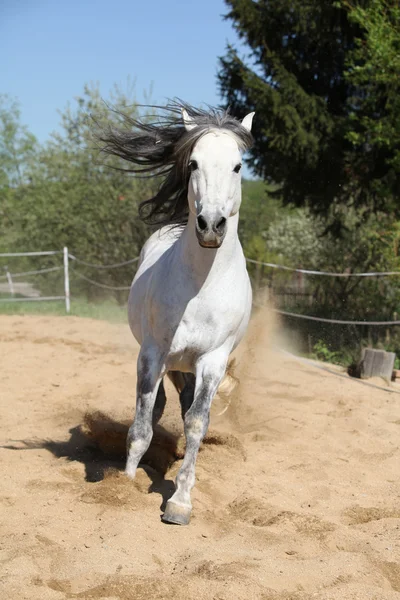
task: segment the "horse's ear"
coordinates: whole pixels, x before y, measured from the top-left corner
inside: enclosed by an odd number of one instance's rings
[[[189,116],[188,112],[183,108],[181,109],[183,121],[186,131],[190,131],[191,130],[197,126],[193,118]]]
[[[244,117],[241,123],[243,127],[245,127],[250,133],[251,131],[252,123],[255,112],[252,112],[250,113]]]

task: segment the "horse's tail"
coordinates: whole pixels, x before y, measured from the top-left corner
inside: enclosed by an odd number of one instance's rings
[[[223,408],[216,416],[220,416],[225,413],[228,409],[231,403],[236,389],[239,383],[239,379],[235,375],[236,359],[231,359],[228,363],[225,375],[220,384],[217,391],[217,396],[222,400]]]

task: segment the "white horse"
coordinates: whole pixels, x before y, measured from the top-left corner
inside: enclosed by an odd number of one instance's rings
[[[229,357],[244,335],[250,318],[252,293],[244,256],[238,236],[239,209],[241,202],[241,172],[242,154],[252,144],[251,126],[254,113],[248,114],[241,123],[226,113],[196,110],[186,104],[181,109],[176,103],[168,106],[170,116],[164,121],[151,125],[136,121],[129,123],[129,130],[109,132],[100,139],[106,143],[104,150],[139,165],[135,172],[157,170],[166,176],[157,196],[141,204],[141,216],[147,222],[166,224],[150,237],[142,249],[139,266],[130,291],[128,306],[130,328],[141,347],[137,365],[137,399],[135,419],[128,433],[126,474],[134,479],[138,464],[151,443],[154,425],[161,417],[166,401],[162,378],[168,373],[179,391],[186,439],[185,457],[176,479],[176,491],[167,503],[163,520],[170,523],[188,524],[192,508],[191,491],[195,482],[195,464],[201,442],[207,431],[212,400],[225,374]]]

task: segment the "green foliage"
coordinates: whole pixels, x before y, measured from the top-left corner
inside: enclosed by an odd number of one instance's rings
[[[291,267],[302,268],[309,268],[318,269],[321,265],[324,243],[322,239],[323,227],[322,221],[313,217],[308,210],[300,209],[295,209],[288,212],[270,226],[264,233],[263,237],[267,241],[266,245],[270,251],[277,256],[279,262]]]
[[[34,156],[37,144],[34,136],[20,122],[20,110],[17,102],[6,95],[0,95],[0,189],[7,187],[11,188],[22,184],[25,180],[26,167]]]
[[[314,345],[312,355],[311,353],[311,358],[315,358],[315,359],[320,361],[332,363],[334,364],[340,362],[338,353],[330,350],[327,346],[324,341],[318,339],[318,342]]]
[[[220,88],[227,105],[239,116],[255,109],[254,130],[255,144],[251,154],[250,162],[255,172],[265,180],[281,184],[282,200],[300,206],[307,204],[315,211],[328,214],[331,206],[340,204],[366,207],[370,210],[400,209],[398,202],[400,171],[398,163],[399,110],[399,49],[400,35],[398,2],[386,0],[358,0],[351,7],[347,1],[311,0],[305,3],[301,0],[226,0],[228,10],[227,17],[250,52],[246,58],[241,58],[237,50],[230,45],[221,61],[219,77]]]
[[[285,261],[284,257],[279,257],[265,242],[265,231],[273,224],[289,211],[282,207],[282,203],[276,196],[276,187],[259,180],[244,180],[239,225],[239,236],[247,258],[258,261],[269,262]],[[264,267],[248,262],[247,267],[255,286],[261,285],[263,278],[267,275],[267,271]]]
[[[260,260],[265,260],[266,250],[265,244],[262,240],[261,235],[270,224],[281,215],[282,211],[281,202],[274,195],[276,187],[271,186],[260,180],[244,180],[242,187],[242,201],[239,224],[239,236],[249,258]]]
[[[339,215],[344,225],[340,240],[327,230],[327,220],[315,217],[304,209],[298,209],[274,223],[265,233],[266,244],[282,257],[281,263],[294,267],[302,266],[312,270],[343,273],[400,271],[399,244],[399,224],[381,213],[371,214],[352,208]],[[400,281],[396,275],[385,277],[335,277],[306,275],[277,271],[265,278],[264,284],[270,287],[270,295],[279,308],[292,312],[330,319],[353,321],[386,321],[397,320],[400,302]],[[357,364],[363,346],[380,347],[400,353],[400,348],[397,328],[345,325],[298,319],[293,317],[282,317],[287,329],[305,351],[319,339],[335,356],[318,356],[319,359],[344,365]],[[336,212],[340,207],[333,207]]]
[[[153,180],[130,177],[117,169],[123,166],[117,159],[109,160],[107,166],[99,155],[92,133],[94,128],[106,120],[111,126],[118,118],[101,99],[98,88],[85,86],[83,95],[77,99],[73,108],[69,106],[61,115],[62,133],[54,135],[52,140],[37,152],[36,161],[27,168],[28,182],[20,186],[16,192],[13,208],[13,221],[18,232],[18,248],[22,250],[32,249],[53,250],[68,246],[70,252],[88,262],[96,264],[109,264],[122,262],[138,255],[149,232],[138,218],[138,206],[140,202],[150,196],[156,184]],[[130,266],[108,271],[93,271],[80,266],[78,271],[106,285],[123,286],[130,282],[135,270]],[[111,99],[112,106],[131,115],[136,115],[137,108],[133,98],[116,89]],[[98,294],[93,286],[75,277],[72,270],[74,287],[89,294]],[[48,286],[54,286],[54,279],[48,277]],[[125,294],[117,294],[122,302],[125,298]],[[91,117],[95,115],[96,123]]]
[[[364,32],[363,37],[357,38],[355,48],[348,54],[345,75],[347,81],[353,88],[353,94],[348,98],[350,116],[349,127],[346,135],[353,145],[355,150],[361,152],[360,164],[363,168],[363,176],[375,179],[378,192],[387,193],[392,181],[400,171],[400,6],[397,0],[370,0],[367,5],[353,3],[343,0],[342,4],[348,9],[348,16],[350,21],[363,28]],[[372,171],[375,165],[374,155],[379,155],[381,163],[380,167],[384,169],[384,175],[376,179]]]
[[[364,342],[351,346],[341,346],[336,350],[331,350],[331,345],[324,340],[320,339],[314,344],[312,351],[309,356],[313,359],[323,362],[339,365],[346,368],[353,367],[357,368],[361,354],[361,347],[368,345]]]
[[[21,124],[18,103],[6,95],[0,95],[0,251],[5,250],[11,245],[15,243],[15,229],[13,225],[13,207],[16,201],[16,188],[26,182],[26,174],[28,166],[34,158],[37,145],[35,137]]]
[[[279,262],[295,268],[303,267],[311,270],[341,273],[399,271],[400,267],[398,248],[400,231],[398,223],[394,222],[382,213],[367,215],[362,211],[351,208],[339,215],[343,225],[342,237],[338,238],[327,229],[327,220],[314,216],[305,209],[295,209],[270,226],[263,234],[268,248],[279,257]],[[363,278],[355,277],[336,278],[307,275],[303,284],[314,299],[312,312],[316,315],[348,320],[391,320],[393,312],[397,310],[400,300],[400,289],[396,280],[389,277],[379,279],[374,277]],[[293,280],[293,275],[287,273],[286,281]],[[310,307],[306,306],[304,311],[309,313]],[[333,207],[332,212],[340,209]]]

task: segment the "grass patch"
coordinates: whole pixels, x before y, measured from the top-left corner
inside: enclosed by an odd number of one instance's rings
[[[0,302],[0,314],[19,315],[37,315],[75,316],[103,320],[114,323],[127,323],[127,311],[126,306],[119,306],[116,301],[107,300],[96,302],[90,302],[84,298],[71,298],[71,312],[67,315],[65,308],[65,300],[46,301],[6,302]]]

